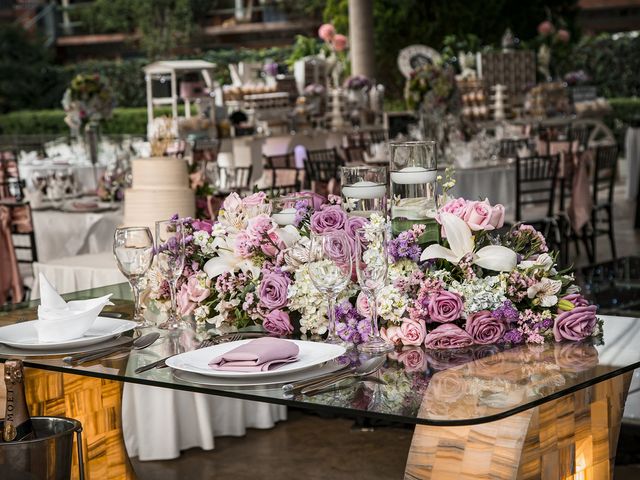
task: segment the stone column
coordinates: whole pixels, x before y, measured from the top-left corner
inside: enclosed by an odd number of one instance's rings
[[[352,75],[362,75],[370,79],[375,78],[375,70],[373,40],[374,33],[373,26],[373,0],[349,0],[349,26],[350,48]]]

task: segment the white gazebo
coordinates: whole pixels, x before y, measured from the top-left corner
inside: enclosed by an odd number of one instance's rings
[[[213,95],[214,89],[213,74],[216,64],[200,60],[168,60],[155,62],[144,67],[147,96],[147,109],[148,117],[147,132],[150,136],[153,128],[154,112],[154,106],[171,105],[173,124],[177,134],[178,112],[178,103],[182,100],[185,106],[185,118],[191,118],[191,98],[187,96],[180,96],[178,90],[178,78],[188,73],[200,73],[209,92]],[[169,77],[171,93],[169,97],[153,97],[152,81],[165,80]],[[209,96],[211,106],[209,115],[212,123],[215,119],[215,109],[213,96]]]

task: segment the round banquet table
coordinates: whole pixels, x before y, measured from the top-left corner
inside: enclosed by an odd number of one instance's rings
[[[46,262],[55,259],[83,254],[110,252],[112,247],[114,229],[123,222],[123,215],[122,210],[99,212],[66,212],[55,210],[33,210],[32,215],[39,262]]]

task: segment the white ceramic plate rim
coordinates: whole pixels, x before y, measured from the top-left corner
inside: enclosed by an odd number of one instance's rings
[[[299,348],[298,361],[286,364],[277,369],[271,371],[249,372],[214,370],[208,366],[208,362],[214,358],[252,340],[246,339],[221,344],[180,354],[170,358],[165,362],[168,366],[177,370],[214,377],[229,378],[261,378],[295,372],[309,368],[336,358],[346,352],[344,346],[297,340],[285,340],[295,343]]]
[[[0,342],[8,346],[16,348],[32,350],[49,350],[58,348],[87,346],[107,340],[135,328],[138,324],[133,321],[98,316],[95,323],[82,337],[70,340],[50,342],[42,342],[30,340],[25,341],[7,340],[2,334],[8,330],[32,329],[35,334],[35,328],[32,324],[41,320],[34,320],[18,323],[0,328]],[[96,324],[100,322],[98,334],[91,335],[91,332],[96,330]]]

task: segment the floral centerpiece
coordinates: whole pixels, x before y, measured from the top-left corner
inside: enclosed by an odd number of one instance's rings
[[[427,110],[431,110],[436,109],[444,113],[454,113],[458,111],[459,107],[459,101],[454,69],[450,65],[443,66],[432,64],[425,64],[412,72],[410,77],[407,81],[405,87],[405,99],[409,108],[416,110],[420,108]]]
[[[62,105],[66,113],[65,121],[73,131],[77,134],[86,126],[93,123],[98,123],[111,117],[114,101],[112,92],[108,85],[99,74],[78,74],[72,79],[70,84],[63,96]]]
[[[430,349],[460,349],[475,345],[542,343],[549,341],[578,341],[601,334],[601,326],[596,316],[596,308],[581,295],[572,275],[557,269],[554,254],[549,252],[544,237],[531,226],[522,223],[503,233],[504,207],[484,201],[471,201],[454,197],[439,209],[437,219],[442,228],[442,242],[424,247],[421,243],[424,227],[418,224],[390,241],[388,249],[389,271],[387,284],[378,295],[378,314],[383,325],[381,332],[384,338],[398,346],[425,346]],[[198,322],[208,322],[223,331],[260,323],[268,332],[290,334],[297,328],[304,334],[321,335],[327,331],[327,306],[309,278],[309,246],[311,233],[344,232],[353,243],[358,228],[389,228],[387,220],[375,214],[369,219],[347,216],[340,204],[340,198],[332,196],[326,201],[318,196],[296,202],[296,222],[281,228],[270,218],[270,203],[263,192],[241,198],[235,193],[226,198],[217,220],[212,222],[173,218],[185,226],[187,234],[187,262],[179,285],[178,304],[181,315],[193,314]],[[357,286],[355,274],[336,304],[336,331],[342,339],[356,344],[366,340],[371,329],[367,299]],[[149,277],[151,297],[161,304],[167,299],[167,285],[153,269]]]

